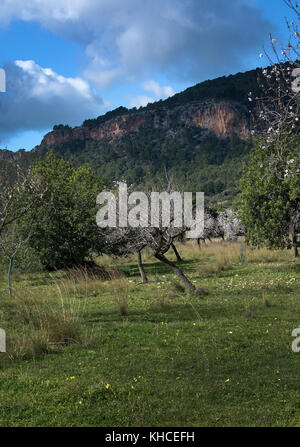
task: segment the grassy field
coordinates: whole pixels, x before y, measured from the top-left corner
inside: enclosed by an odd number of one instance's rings
[[[197,286],[206,288],[209,294],[203,298],[183,293],[175,276],[148,255],[144,261],[150,284],[141,285],[135,259],[116,261],[106,258],[100,259],[111,279],[105,279],[99,274],[88,274],[84,271],[58,272],[53,275],[44,273],[14,276],[14,298],[7,298],[5,277],[0,280],[0,327],[7,331],[7,354],[0,354],[0,426],[300,426],[300,384],[299,373],[300,355],[291,350],[292,330],[300,326],[300,263],[293,260],[291,252],[274,252],[246,249],[245,264],[240,264],[240,245],[214,243],[201,249],[190,245],[177,247],[184,258],[182,268]]]

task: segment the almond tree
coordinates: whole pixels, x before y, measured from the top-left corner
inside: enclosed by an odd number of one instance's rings
[[[217,226],[218,232],[222,235],[223,239],[230,240],[236,240],[240,236],[245,236],[245,231],[240,221],[236,212],[229,208],[219,213],[217,219]]]
[[[22,231],[20,231],[17,220],[7,226],[3,229],[2,236],[0,239],[0,250],[8,261],[8,292],[10,299],[12,296],[12,289],[11,278],[14,260],[16,256],[20,251],[24,251],[24,249],[28,248],[28,242],[30,238],[32,233],[30,231],[27,235]]]
[[[217,219],[217,213],[210,211],[212,210],[206,209],[204,212],[204,229],[203,233],[201,237],[197,239],[197,243],[200,249],[202,247],[201,246],[200,242],[203,241],[205,245],[207,239],[208,240],[211,241],[212,238],[215,238],[219,236],[219,234],[222,238],[223,236],[219,231]]]
[[[289,34],[289,38],[288,43],[284,44],[280,43],[277,38],[270,34],[269,38],[270,42],[271,52],[264,49],[264,51],[261,55],[266,57],[271,66],[262,70],[258,77],[258,82],[262,93],[260,97],[254,98],[251,91],[249,95],[249,101],[255,100],[259,111],[259,117],[263,123],[263,128],[267,134],[266,143],[271,144],[280,136],[281,140],[283,134],[287,136],[299,131],[300,81],[300,35],[298,24],[300,17],[300,10],[298,0],[283,0],[295,17],[293,21],[289,21],[285,19]]]
[[[18,164],[12,161],[6,165],[6,169],[1,171],[0,182],[0,249],[8,260],[9,264],[8,271],[8,288],[9,296],[12,297],[11,277],[13,261],[18,252],[26,245],[31,235],[30,229],[26,234],[19,230],[19,223],[32,207],[42,201],[45,191],[39,182],[31,178],[30,172],[25,173]],[[14,172],[13,181],[11,175],[12,170]]]
[[[42,199],[44,192],[42,191],[39,183],[31,178],[29,173],[24,173],[20,166],[15,166],[15,177],[12,183],[10,183],[6,170],[1,172],[0,181],[0,238],[3,237],[3,233],[6,228],[23,217],[32,206],[37,199]]]
[[[295,257],[299,255],[300,242],[298,238],[300,231],[300,102],[300,63],[299,59],[300,43],[300,36],[298,26],[300,15],[299,4],[297,0],[283,0],[294,14],[296,20],[289,22],[286,18],[286,22],[290,35],[288,43],[284,45],[270,34],[270,41],[272,50],[271,55],[265,51],[266,56],[271,64],[269,68],[263,70],[259,82],[263,93],[261,98],[253,98],[250,92],[249,101],[256,99],[260,118],[264,125],[259,137],[256,142],[249,166],[241,182],[242,190],[240,206],[241,206],[240,217],[247,231],[247,241],[255,245],[266,245],[270,248],[293,248]]]
[[[167,258],[166,253],[173,247],[176,240],[184,235],[190,229],[185,226],[175,227],[174,211],[172,208],[171,213],[171,226],[165,227],[161,224],[157,227],[151,226],[151,218],[150,214],[140,220],[141,224],[137,228],[127,227],[124,228],[120,227],[101,229],[101,238],[104,234],[105,242],[103,251],[106,253],[122,256],[134,253],[138,253],[138,261],[139,269],[143,282],[147,281],[146,275],[142,263],[141,253],[144,248],[148,247],[152,252],[155,258],[170,269],[183,283],[188,291],[201,295],[207,292],[203,289],[197,289],[178,266],[173,262]],[[118,218],[119,218],[119,210],[116,210]]]

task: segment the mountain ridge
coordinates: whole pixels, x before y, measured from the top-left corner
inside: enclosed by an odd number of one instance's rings
[[[100,124],[96,127],[90,128],[84,126],[72,128],[68,126],[59,127],[45,135],[39,147],[48,147],[74,140],[101,140],[105,138],[110,139],[132,132],[147,128],[160,128],[169,127],[175,123],[198,127],[210,130],[219,138],[237,136],[240,138],[248,138],[250,130],[249,116],[246,107],[236,102],[222,101],[217,102],[207,101],[198,101],[186,106],[178,106],[171,110],[161,108],[156,110],[142,111],[124,114]]]
[[[30,166],[37,158],[42,157],[51,149],[61,156],[73,160],[74,164],[90,163],[97,174],[108,179],[110,183],[121,179],[137,186],[146,187],[153,183],[162,182],[163,171],[167,169],[170,174],[182,188],[191,188],[205,191],[207,195],[220,201],[235,197],[238,188],[237,183],[241,170],[241,163],[246,160],[251,148],[251,130],[254,122],[255,108],[248,100],[249,91],[257,95],[259,90],[257,79],[261,69],[249,71],[202,82],[165,100],[160,100],[145,107],[129,109],[120,107],[94,119],[86,119],[81,126],[73,127],[60,124],[54,126],[53,130],[45,135],[40,145],[29,151],[20,150],[14,153],[7,151],[0,151],[0,158],[2,166],[9,159],[14,159],[24,166]]]

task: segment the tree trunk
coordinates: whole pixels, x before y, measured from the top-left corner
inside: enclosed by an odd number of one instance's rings
[[[179,242],[183,244],[183,246],[186,242],[186,241],[183,234],[181,234],[178,238]]]
[[[183,260],[180,255],[174,243],[172,243],[171,246],[176,256],[178,262],[183,262]]]
[[[190,281],[176,265],[165,257],[165,256],[159,253],[155,253],[155,257],[161,262],[172,270],[184,284],[187,289],[191,292],[195,292],[196,288]]]
[[[292,238],[294,253],[294,257],[297,258],[299,257],[298,244],[298,240],[297,233],[296,235],[294,230],[292,233]]]
[[[143,265],[142,261],[142,257],[141,250],[137,252],[138,256],[138,266],[141,277],[143,283],[148,283],[148,281]]]
[[[13,265],[13,259],[12,256],[9,260],[8,277],[8,293],[10,298],[12,298],[12,291],[11,280],[11,276]]]

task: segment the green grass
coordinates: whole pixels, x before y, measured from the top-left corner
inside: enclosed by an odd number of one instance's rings
[[[8,354],[0,354],[0,426],[300,426],[300,395],[299,366],[300,354],[291,352],[292,330],[300,326],[300,264],[294,261],[288,252],[246,254],[246,264],[241,266],[236,255],[228,256],[229,250],[237,252],[237,246],[223,246],[215,244],[199,251],[190,247],[178,247],[185,259],[182,268],[197,286],[207,288],[210,294],[203,298],[187,295],[174,286],[175,277],[150,257],[146,257],[146,270],[152,282],[142,286],[134,260],[119,263],[127,277],[105,281],[85,276],[72,278],[61,271],[52,278],[44,274],[15,276],[15,299],[10,300],[6,297],[5,280],[0,281],[0,326],[8,332]],[[32,309],[39,309],[42,315],[50,315],[64,308],[68,315],[75,314],[78,336],[71,344],[50,343],[45,349],[30,350],[22,356],[16,348],[16,342],[31,345],[32,335],[49,337],[49,329],[24,319],[23,300]],[[119,301],[127,301],[127,314],[120,316]],[[220,255],[226,251],[226,260],[220,263]]]

